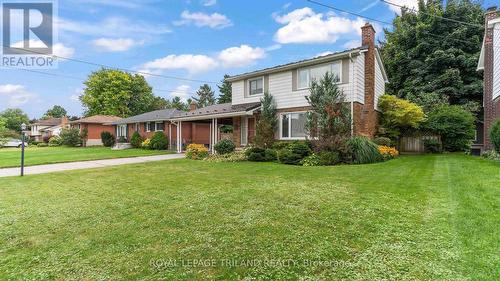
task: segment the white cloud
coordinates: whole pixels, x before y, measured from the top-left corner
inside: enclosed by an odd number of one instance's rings
[[[407,8],[412,9],[418,10],[418,0],[392,0],[388,2],[401,6],[409,7]],[[391,5],[387,3],[385,3],[389,8],[389,9],[393,11],[399,15],[401,14],[401,7],[398,7],[394,5]]]
[[[59,18],[60,19],[56,19],[56,28],[61,31],[77,33],[92,36],[101,36],[105,37],[110,36],[130,36],[133,34],[159,35],[171,32],[169,28],[163,25],[153,25],[148,23],[137,21],[131,21],[122,17],[109,17],[99,22],[82,22]]]
[[[165,57],[148,62],[142,65],[140,69],[144,69],[148,71],[171,69],[184,69],[192,74],[204,72],[214,69],[218,64],[216,60],[210,57],[203,55],[183,54],[181,55],[169,55]]]
[[[224,67],[242,67],[251,64],[257,60],[265,57],[266,53],[264,49],[258,47],[254,48],[247,45],[242,45],[238,47],[231,47],[223,50],[219,53],[218,57]]]
[[[217,4],[217,0],[206,0],[202,1],[203,5],[206,6],[212,6],[216,4]]]
[[[193,24],[199,27],[207,27],[219,29],[227,27],[232,26],[232,21],[224,15],[217,13],[210,14],[206,14],[201,12],[190,13],[189,11],[183,11],[181,14],[181,20],[174,22],[174,25],[186,25]]]
[[[377,5],[380,1],[381,0],[376,0],[374,1],[362,8],[359,12],[361,13],[366,11],[372,8]]]
[[[343,44],[343,47],[346,49],[351,49],[356,48],[361,46],[361,41],[359,40],[350,40]]]
[[[92,43],[95,46],[101,48],[101,50],[105,51],[114,52],[120,52],[127,51],[133,47],[138,45],[142,45],[145,41],[135,41],[134,39],[128,38],[98,38],[100,39],[93,40]]]
[[[336,41],[340,35],[355,33],[360,34],[360,28],[366,23],[360,18],[353,20],[344,17],[340,17],[330,13],[328,14],[316,13],[310,8],[306,7],[301,9],[297,9],[285,15],[274,15],[275,21],[284,25],[274,34],[274,39],[279,43],[285,44],[290,43],[332,43]]]
[[[10,107],[17,107],[25,104],[29,102],[35,98],[36,94],[27,91],[23,85],[9,84],[0,85],[0,103],[6,103]]]
[[[181,98],[182,101],[186,101],[190,94],[191,87],[188,85],[181,85],[177,87],[176,86],[175,90],[171,92],[171,96],[173,97],[177,97]]]
[[[75,52],[74,48],[68,47],[64,45],[61,43],[55,43],[53,47],[53,51],[54,55],[66,58],[72,58]]]

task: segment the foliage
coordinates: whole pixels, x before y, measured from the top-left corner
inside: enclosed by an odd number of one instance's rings
[[[21,126],[24,122],[27,126],[30,122],[30,121],[27,114],[25,113],[20,109],[10,109],[10,108],[0,112],[0,119],[3,119],[2,123],[4,124],[4,128],[8,130],[14,131],[20,133],[21,131]]]
[[[399,153],[396,148],[387,146],[378,146],[378,149],[384,160],[389,160],[397,157],[398,155],[399,157]]]
[[[136,148],[140,148],[142,145],[143,139],[139,132],[135,131],[132,135],[130,142],[132,146],[132,147]]]
[[[244,152],[249,161],[258,162],[264,162],[265,160],[265,150],[264,148],[256,147],[252,147],[245,149],[245,151]]]
[[[67,112],[63,107],[58,105],[54,105],[51,109],[47,110],[45,114],[43,115],[42,119],[57,118],[61,118],[67,116]]]
[[[416,104],[392,95],[384,95],[379,98],[379,107],[382,112],[381,121],[382,127],[386,130],[386,134],[391,138],[398,138],[400,135],[402,130],[407,129],[417,129],[425,119],[425,115],[422,108]]]
[[[210,155],[206,158],[204,160],[208,162],[237,162],[246,161],[247,159],[245,153],[241,152],[230,152],[232,153],[222,154],[214,154]]]
[[[307,116],[306,129],[308,131],[313,147],[316,152],[325,151],[340,151],[345,152],[345,143],[351,132],[351,127],[350,110],[348,106],[345,102],[345,97],[343,93],[338,87],[335,76],[331,73],[327,72],[322,79],[318,81],[314,80],[311,82],[310,95],[306,97],[311,109]]]
[[[231,82],[227,81],[227,80],[230,76],[226,74],[225,75],[221,85],[218,85],[219,90],[220,94],[217,100],[217,102],[218,104],[229,103],[232,101],[232,87]]]
[[[220,132],[223,133],[232,133],[233,131],[233,126],[231,125],[222,125],[220,128]]]
[[[115,143],[115,137],[110,132],[104,131],[102,132],[101,133],[101,140],[104,146],[107,147],[112,147]]]
[[[293,142],[286,148],[282,149],[277,152],[277,158],[279,162],[284,164],[299,165],[303,159],[312,154],[310,147],[305,142],[301,142],[297,141],[298,142]]]
[[[363,164],[379,162],[383,160],[382,156],[378,149],[378,146],[369,139],[365,137],[356,136],[349,139],[348,144],[352,153],[352,162],[356,164]]]
[[[320,166],[320,157],[316,154],[312,153],[314,154],[312,154],[308,156],[303,159],[302,158],[301,164],[304,166]]]
[[[150,138],[146,138],[141,144],[141,147],[145,149],[150,149],[151,140]]]
[[[201,160],[209,156],[208,149],[202,144],[196,144],[192,143],[194,144],[189,144],[186,149],[186,158],[196,160]]]
[[[80,133],[80,137],[82,141],[82,145],[85,147],[87,143],[88,133],[88,127],[87,129],[86,127],[82,129]]]
[[[425,124],[426,128],[435,132],[441,135],[444,150],[451,151],[464,151],[469,147],[474,137],[475,127],[475,118],[473,114],[459,106],[455,105],[450,106],[446,105],[437,108],[428,114],[428,119]]]
[[[183,111],[188,111],[189,109],[189,104],[191,103],[191,99],[188,99],[187,102],[183,102],[181,98],[177,96],[175,97],[173,97],[171,103],[171,108],[172,108]]]
[[[440,142],[436,139],[426,139],[423,141],[424,147],[424,149],[426,153],[439,153],[442,151]]]
[[[255,145],[262,148],[271,148],[275,140],[274,135],[278,127],[277,111],[275,102],[273,96],[269,92],[265,92],[263,97],[260,99],[261,105],[261,113],[258,119],[256,126],[256,134],[254,140]]]
[[[41,142],[35,145],[38,147],[48,147],[48,143],[43,142]]]
[[[387,146],[391,146],[392,142],[390,138],[384,137],[378,137],[374,139],[373,142],[378,145]]]
[[[196,103],[198,107],[199,108],[204,107],[215,104],[215,94],[214,92],[208,84],[205,84],[201,86],[197,92],[196,91],[197,97],[192,97],[192,98]]]
[[[235,145],[232,140],[225,139],[220,141],[214,146],[215,151],[219,154],[226,154],[234,152],[235,149]]]
[[[62,138],[58,136],[53,136],[49,139],[48,146],[53,147],[60,146],[62,143]]]
[[[291,141],[277,141],[273,143],[272,148],[272,149],[276,150],[280,150],[283,149],[288,148],[288,147],[291,143]]]
[[[152,92],[152,89],[143,76],[137,74],[133,75],[124,71],[108,69],[102,69],[92,73],[84,83],[86,87],[83,94],[80,99],[85,110],[85,115],[89,116],[98,114],[111,115],[126,117],[139,114],[150,111],[155,110],[155,97]]]
[[[494,150],[491,150],[483,152],[482,157],[486,159],[500,161],[500,153],[499,153]]]
[[[276,161],[277,159],[277,151],[273,149],[265,149],[264,154],[264,160],[268,162]]]
[[[59,135],[61,139],[61,145],[64,145],[72,147],[78,146],[82,145],[82,139],[81,139],[79,130],[76,128],[72,128],[68,129],[64,127],[61,131],[60,135]]]
[[[497,118],[493,123],[491,127],[489,132],[490,140],[494,147],[496,151],[496,152],[500,154],[500,118]]]
[[[465,104],[470,101],[480,104],[482,96],[482,74],[476,71],[476,66],[480,51],[484,32],[484,13],[480,2],[466,1],[419,1],[418,10],[405,10],[393,20],[393,29],[385,29],[385,37],[387,41],[384,45],[382,54],[390,82],[387,86],[387,92],[412,101],[426,107],[427,112],[434,110],[434,105],[449,104]],[[453,21],[444,19],[450,17]]]
[[[120,143],[127,143],[127,138],[124,136],[120,136],[119,138],[118,136],[117,142]]]
[[[15,131],[7,129],[6,126],[6,119],[2,117],[0,117],[0,146],[3,145],[12,138],[16,138],[19,137],[19,133]]]
[[[318,154],[319,158],[319,164],[323,166],[326,166],[335,165],[341,162],[341,158],[338,152],[330,151],[323,151]]]
[[[150,144],[150,149],[157,150],[166,150],[168,147],[169,142],[168,141],[167,137],[165,136],[163,132],[156,132],[151,139]]]

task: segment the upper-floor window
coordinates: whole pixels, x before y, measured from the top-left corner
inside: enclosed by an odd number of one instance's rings
[[[256,95],[263,94],[264,90],[264,81],[263,77],[258,78],[252,79],[248,81],[249,85],[249,95]]]
[[[309,88],[311,82],[314,80],[318,81],[323,78],[326,72],[332,73],[335,77],[335,81],[338,82],[341,80],[341,62],[337,61],[332,63],[315,66],[304,68],[298,69],[298,83],[297,88],[302,89]]]

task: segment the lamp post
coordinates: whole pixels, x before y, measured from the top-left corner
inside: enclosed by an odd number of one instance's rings
[[[21,176],[24,176],[24,161],[25,143],[25,135],[24,131],[26,130],[26,124],[24,123],[21,124],[22,134],[21,145],[22,149],[21,156]]]

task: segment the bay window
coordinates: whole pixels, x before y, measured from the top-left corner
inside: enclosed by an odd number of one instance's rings
[[[264,79],[263,77],[259,77],[261,78],[252,79],[248,81],[249,85],[248,84],[249,94],[250,96],[255,95],[263,94],[264,90]]]
[[[306,136],[306,132],[305,128],[307,119],[306,112],[298,112],[296,113],[286,113],[281,115],[280,120],[280,139],[304,139]]]
[[[332,63],[315,66],[304,68],[298,70],[297,88],[300,89],[310,88],[310,83],[314,80],[318,81],[323,78],[327,71],[334,75],[336,82],[339,82],[341,78],[341,61],[337,61]]]

